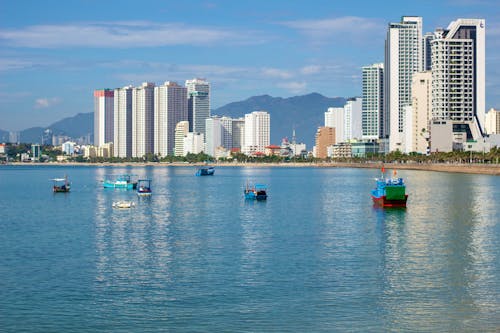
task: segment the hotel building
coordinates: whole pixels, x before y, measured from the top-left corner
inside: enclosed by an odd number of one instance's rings
[[[187,88],[181,86],[174,82],[167,81],[163,85],[154,87],[154,153],[162,157],[174,154],[175,140],[175,129],[177,124],[181,121],[187,121],[188,116],[187,113]]]
[[[113,132],[114,128],[114,91],[110,89],[94,90],[94,145],[100,146],[108,142],[112,142],[114,138]]]
[[[141,158],[149,153],[153,153],[154,145],[153,127],[154,125],[154,83],[143,83],[141,87],[133,88],[132,93],[132,157],[137,157]]]
[[[384,99],[384,63],[378,63],[368,66],[362,67],[362,139],[371,140],[375,140],[382,136],[380,122],[383,113]]]
[[[245,114],[244,137],[244,143],[242,151],[244,154],[251,155],[257,152],[265,153],[265,147],[269,146],[270,142],[270,115],[265,111],[255,111],[249,114]]]
[[[210,84],[204,79],[196,78],[191,80],[186,80],[185,85],[187,89],[188,103],[188,119],[190,126],[190,132],[205,134],[206,119],[210,117]]]
[[[382,136],[389,139],[389,151],[399,150],[405,152],[405,136],[406,130],[405,126],[406,112],[408,106],[411,106],[412,100],[411,90],[413,74],[422,71],[423,67],[422,17],[404,16],[400,23],[390,23],[388,28],[385,47],[384,80],[384,111],[381,124],[382,128]]]
[[[126,87],[115,89],[114,94],[114,137],[113,144],[115,157],[128,158],[132,156],[132,86],[126,86]]]

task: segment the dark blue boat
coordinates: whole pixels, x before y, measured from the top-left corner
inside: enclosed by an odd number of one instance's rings
[[[214,167],[210,166],[203,166],[198,169],[196,173],[196,176],[210,176],[214,175],[215,170]]]
[[[252,187],[247,184],[244,190],[245,199],[256,200],[260,201],[267,200],[267,189],[265,185],[261,184],[256,184]]]

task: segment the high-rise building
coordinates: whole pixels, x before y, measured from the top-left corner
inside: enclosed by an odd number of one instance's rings
[[[186,136],[184,138],[184,143],[183,145],[184,149],[183,156],[185,156],[189,153],[196,154],[198,154],[204,151],[204,147],[203,136],[201,133],[198,133],[188,132]]]
[[[384,100],[384,63],[377,63],[372,65],[362,67],[362,139],[375,140],[382,136],[381,129],[381,118],[383,114]]]
[[[177,156],[185,156],[184,153],[185,149],[184,146],[184,142],[185,138],[189,132],[189,122],[187,121],[182,121],[178,123],[177,124],[175,130],[175,144],[174,155]]]
[[[432,67],[432,50],[431,43],[435,38],[435,34],[429,32],[424,34],[423,39],[423,60],[424,62],[423,67],[423,71],[431,71]]]
[[[344,117],[345,115],[344,124],[344,133],[345,141],[349,141],[355,139],[361,139],[362,135],[362,98],[358,97],[348,100],[344,106]]]
[[[221,117],[217,116],[212,116],[206,119],[206,124],[205,129],[206,127],[205,140],[205,153],[213,157],[217,156],[216,155],[216,149],[222,145],[222,130]]]
[[[100,146],[108,142],[112,142],[114,139],[114,91],[110,89],[94,90],[94,145]]]
[[[389,151],[399,150],[405,151],[405,109],[412,104],[411,95],[412,78],[414,73],[422,71],[423,65],[422,17],[404,16],[400,23],[390,23],[388,28],[385,47],[384,82],[384,111],[382,119],[382,131],[383,137],[389,137]]]
[[[432,116],[432,75],[430,71],[415,73],[413,77],[412,96],[411,127],[408,132],[409,136],[407,140],[407,152],[417,152],[423,154],[428,153],[428,144],[430,124]]]
[[[336,128],[332,127],[324,126],[326,127],[319,127],[316,134],[315,143],[315,151],[316,155],[315,157],[319,158],[323,158],[323,159],[328,157],[328,147],[334,145],[336,142]]]
[[[229,117],[224,116],[220,119],[221,125],[221,145],[225,148],[229,150],[233,148],[232,134],[233,126],[233,119]]]
[[[113,144],[115,157],[128,158],[132,156],[132,86],[127,86],[114,90],[114,122],[113,120],[114,128],[114,135]]]
[[[345,125],[345,111],[343,107],[341,108],[330,107],[325,114],[325,124],[324,122],[325,127],[330,127],[335,128],[335,143],[345,142],[345,130],[344,132]]]
[[[239,118],[237,119],[233,119],[232,122],[232,131],[231,129],[232,136],[232,140],[231,138],[232,144],[232,149],[239,149],[241,150],[244,145],[244,133],[245,119],[243,118]]]
[[[167,81],[162,85],[154,88],[154,153],[160,156],[174,155],[175,137],[175,126],[181,121],[187,121],[187,88],[181,86],[174,82]]]
[[[154,83],[148,83],[144,82],[140,87],[133,88],[132,93],[132,157],[137,157],[141,158],[149,153],[153,153],[154,145]]]
[[[255,111],[249,114],[245,114],[244,137],[244,145],[242,151],[244,154],[251,155],[257,152],[261,153],[265,153],[265,147],[270,144],[270,115],[265,111]]]
[[[197,78],[190,80],[186,80],[185,85],[187,89],[188,99],[188,119],[190,126],[190,132],[197,132],[205,134],[205,120],[210,117],[210,84],[204,79]]]
[[[450,23],[447,29],[440,29],[435,32],[435,39],[431,42],[432,48],[432,78],[433,92],[432,101],[433,105],[432,110],[433,118],[437,120],[448,120],[452,122],[454,133],[467,132],[467,139],[480,139],[484,133],[485,107],[485,19],[459,19]]]
[[[496,110],[492,108],[486,113],[485,119],[486,117],[485,126],[485,130],[487,134],[500,134],[500,110]]]

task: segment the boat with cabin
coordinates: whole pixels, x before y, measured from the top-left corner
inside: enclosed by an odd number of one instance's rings
[[[63,193],[70,192],[71,185],[68,179],[67,175],[66,174],[64,178],[56,178],[52,179],[53,183],[53,192],[56,193]]]
[[[140,196],[151,196],[152,192],[151,185],[151,180],[149,179],[139,179],[137,183],[137,195]]]
[[[406,186],[403,179],[397,176],[396,170],[394,170],[392,178],[385,178],[385,170],[386,169],[382,168],[382,175],[380,178],[376,178],[376,188],[371,191],[371,194],[374,204],[379,205],[383,207],[406,207],[407,200],[408,196],[406,193]]]
[[[256,200],[260,201],[267,200],[267,189],[266,185],[262,184],[255,184],[254,186],[250,186],[247,182],[246,188],[245,186],[244,193],[245,199]]]
[[[104,180],[103,183],[104,188],[117,188],[130,190],[132,189],[136,189],[137,185],[137,181],[132,181],[132,175],[126,174],[122,174],[124,175],[119,175],[116,179],[112,180],[108,179]]]
[[[215,169],[213,166],[203,166],[199,168],[198,167],[196,174],[196,176],[210,176],[214,175]]]

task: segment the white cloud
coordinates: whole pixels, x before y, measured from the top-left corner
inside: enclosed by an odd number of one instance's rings
[[[5,71],[19,69],[32,67],[34,65],[32,62],[15,59],[5,58],[0,58],[0,71]]]
[[[354,43],[360,38],[364,42],[373,39],[375,35],[379,35],[382,38],[387,25],[379,19],[375,19],[351,16],[343,17],[314,20],[305,20],[287,21],[279,23],[280,24],[296,30],[307,36],[317,43],[333,37],[349,40]]]
[[[279,87],[285,89],[293,93],[300,93],[305,91],[307,86],[307,83],[305,82],[286,82],[284,83],[280,83],[276,85]]]
[[[212,45],[218,43],[260,43],[263,37],[254,32],[246,32],[207,27],[190,26],[183,24],[167,24],[142,21],[123,21],[119,22],[97,22],[60,25],[42,25],[30,26],[19,29],[0,29],[0,39],[13,46],[37,48],[80,47],[115,48],[148,47],[153,47],[175,45]]]
[[[47,108],[51,107],[60,103],[61,101],[59,98],[55,97],[51,98],[40,98],[36,99],[35,103],[34,108],[38,109]]]
[[[275,68],[263,68],[261,71],[261,72],[265,77],[269,77],[283,79],[287,79],[293,76],[289,71]]]

